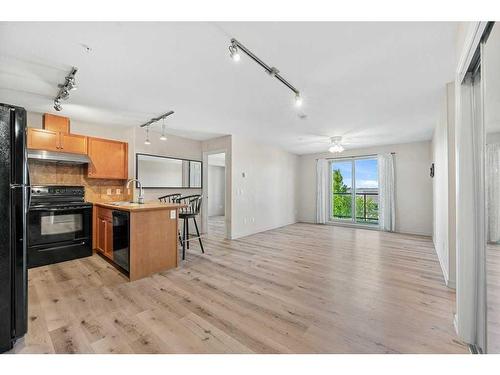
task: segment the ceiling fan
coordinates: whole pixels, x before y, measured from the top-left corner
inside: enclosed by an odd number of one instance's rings
[[[313,135],[317,139],[312,139],[308,141],[302,142],[306,139],[301,139],[301,144],[305,146],[306,145],[319,144],[324,144],[328,151],[332,153],[340,153],[344,151],[346,145],[356,145],[356,140],[352,137],[347,138],[342,136],[323,136]]]

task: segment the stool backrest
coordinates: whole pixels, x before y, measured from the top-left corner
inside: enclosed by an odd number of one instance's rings
[[[159,197],[158,200],[163,203],[174,203],[178,200],[177,199],[181,197],[181,194],[179,193],[172,193],[174,194],[170,194],[163,196]]]
[[[187,207],[179,210],[181,211],[178,212],[185,214],[192,214],[197,215],[200,213],[202,201],[202,195],[192,195],[188,196],[180,197],[176,199],[176,203],[185,204],[187,205]]]

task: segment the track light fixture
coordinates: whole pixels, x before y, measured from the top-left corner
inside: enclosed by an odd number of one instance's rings
[[[67,100],[69,97],[69,92],[77,88],[75,79],[75,75],[78,70],[76,67],[73,67],[70,73],[65,78],[65,84],[58,84],[59,90],[57,95],[54,100],[54,108],[57,112],[62,110],[61,100]]]
[[[340,153],[344,151],[344,148],[341,144],[342,137],[340,136],[336,136],[330,138],[331,143],[329,148],[328,151],[332,153]]]
[[[171,110],[166,113],[155,118],[153,118],[148,121],[140,126],[142,129],[142,127],[146,127],[146,137],[145,144],[147,145],[151,144],[150,140],[149,139],[149,127],[161,120],[163,120],[162,127],[162,132],[160,138],[160,140],[164,141],[168,140],[165,131],[166,127],[165,122],[165,118],[175,113]]]
[[[295,105],[299,107],[302,105],[303,100],[298,89],[297,89],[284,78],[276,67],[272,67],[268,65],[259,58],[241,43],[232,37],[230,47],[229,45],[230,56],[235,62],[239,61],[241,57],[239,52],[242,51],[243,52],[262,67],[271,77],[275,77],[277,79],[295,93]]]

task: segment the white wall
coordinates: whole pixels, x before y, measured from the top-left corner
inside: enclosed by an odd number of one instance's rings
[[[298,180],[299,176],[298,169],[298,156],[277,148],[248,140],[244,137],[232,136],[232,238],[237,238],[297,222]]]
[[[208,192],[209,196],[208,203],[208,216],[223,216],[225,212],[225,166],[217,166],[208,164]]]
[[[433,239],[435,247],[440,263],[445,281],[448,286],[454,288],[456,279],[456,260],[455,237],[456,233],[455,192],[455,132],[454,113],[455,109],[454,104],[454,83],[448,83],[443,92],[443,97],[440,109],[440,115],[433,135],[432,146],[433,161],[435,165],[435,176],[433,180]]]
[[[351,156],[369,155],[381,153],[395,152],[395,174],[396,226],[396,232],[426,235],[432,235],[432,183],[429,173],[431,161],[431,142],[418,142],[412,143],[382,146],[359,149],[347,150],[342,153],[342,157]],[[316,216],[316,169],[315,164],[317,158],[332,158],[332,153],[324,153],[303,155],[299,157],[299,171],[300,179],[299,186],[300,198],[298,208],[299,212],[298,221],[314,223]]]
[[[154,132],[150,132],[150,145],[144,145],[145,135],[145,129],[137,127],[133,129],[134,135],[134,141],[131,148],[130,144],[128,149],[132,149],[133,167],[129,177],[135,177],[136,172],[135,167],[135,154],[140,153],[181,158],[202,161],[202,142],[186,138],[170,135],[166,141],[159,140],[160,133]],[[181,193],[182,195],[201,194],[201,189],[145,189],[145,200],[154,200],[163,195],[174,193]]]

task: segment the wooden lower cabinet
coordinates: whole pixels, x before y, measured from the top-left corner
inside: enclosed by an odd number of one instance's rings
[[[96,233],[95,246],[96,250],[100,252],[108,258],[112,260],[113,258],[113,230],[112,211],[108,209],[98,207],[97,212],[96,227]]]
[[[113,260],[113,211],[126,211],[129,215],[129,271],[127,275],[131,282],[178,266],[178,209],[184,205],[174,204],[147,203],[139,206],[133,206],[127,209],[122,206],[113,207],[108,203],[94,203],[94,233],[93,246],[95,250],[113,262],[119,263],[118,254]]]

